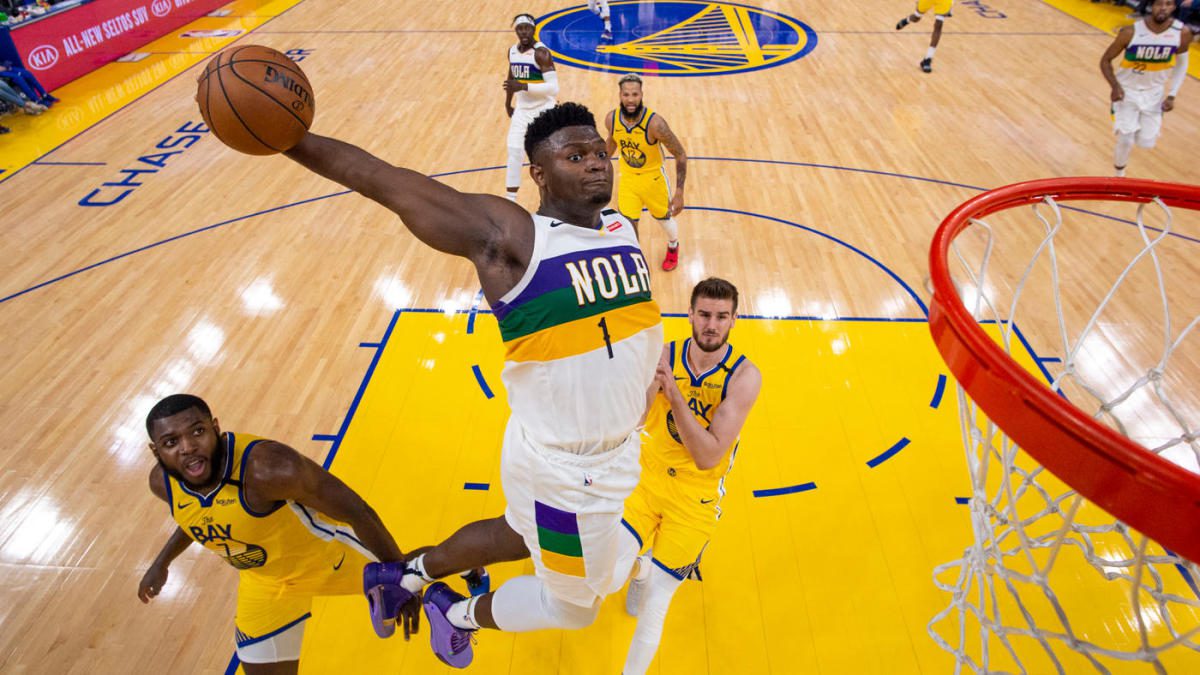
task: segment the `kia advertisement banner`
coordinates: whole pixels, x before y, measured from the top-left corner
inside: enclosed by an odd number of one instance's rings
[[[97,0],[63,12],[11,29],[11,39],[25,64],[48,90],[52,90],[128,53],[225,4],[230,0]]]

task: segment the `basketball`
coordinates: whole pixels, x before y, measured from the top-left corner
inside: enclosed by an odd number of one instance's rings
[[[299,142],[312,122],[315,103],[310,83],[301,69],[285,55],[271,48],[254,45],[245,45],[224,50],[209,61],[199,79],[196,99],[205,122],[214,135],[231,148],[252,155],[270,155],[288,150]]]

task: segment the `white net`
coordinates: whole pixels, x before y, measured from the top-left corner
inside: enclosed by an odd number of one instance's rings
[[[1002,211],[970,223],[951,245],[951,276],[964,306],[1005,351],[1069,402],[1153,452],[1194,472],[1200,471],[1200,449],[1196,429],[1200,416],[1200,289],[1200,217],[1188,209],[1170,209],[1160,201],[1137,205],[1101,201],[1066,207],[1047,197],[1033,206]],[[1123,524],[1076,493],[1018,448],[959,387],[959,407],[972,491],[969,507],[975,539],[959,559],[936,568],[935,585],[951,595],[949,605],[929,622],[932,639],[955,656],[955,672],[1019,673],[1152,672],[1200,673],[1200,568]],[[1171,518],[1170,504],[1162,504],[1161,517]]]

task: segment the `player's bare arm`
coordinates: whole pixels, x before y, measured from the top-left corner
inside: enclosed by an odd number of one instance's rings
[[[1102,55],[1100,62],[1100,69],[1111,88],[1111,101],[1116,102],[1124,99],[1124,90],[1117,80],[1112,65],[1112,61],[1123,52],[1130,43],[1134,33],[1134,26],[1126,26],[1120,30],[1114,40]]]
[[[514,109],[512,103],[514,92],[508,87],[507,82],[512,79],[511,72],[510,70],[506,70],[505,77],[505,84],[501,86],[505,89],[505,107],[508,118],[511,118],[514,112]]]
[[[268,511],[281,501],[292,501],[310,507],[331,518],[349,524],[366,547],[382,562],[403,561],[403,554],[375,511],[355,492],[339,479],[314,462],[288,446],[275,441],[263,441],[256,446],[246,469],[246,479],[242,488],[248,505],[256,511]]]
[[[675,216],[684,209],[684,190],[687,172],[687,157],[686,152],[682,144],[661,115],[655,115],[651,121],[648,130],[648,139],[652,142],[660,142],[664,145],[674,158],[676,169],[676,184],[674,193],[672,197],[670,215]]]
[[[193,541],[181,528],[177,526],[139,583],[138,596],[143,603],[147,603],[161,592],[168,578],[168,570],[170,563],[192,544]],[[166,491],[163,469],[156,464],[149,474],[149,486],[152,493],[161,500],[169,504],[169,496]]]
[[[705,429],[694,416],[674,380],[674,373],[668,365],[660,362],[655,377],[669,402],[682,443],[691,455],[697,468],[704,471],[718,465],[738,437],[761,388],[762,379],[761,373],[753,363],[747,361],[737,371],[730,381],[727,397],[718,408],[709,427]]]
[[[463,193],[415,171],[394,166],[356,146],[308,132],[297,146],[285,153],[290,158],[316,173],[341,184],[392,210],[418,239],[436,250],[470,259],[475,264],[487,299],[494,302],[518,281],[532,253],[533,233],[532,220],[522,208],[501,198],[490,195]]]
[[[555,70],[555,65],[549,49],[544,47],[539,47],[535,49],[535,61],[543,74]]]
[[[606,143],[606,151],[610,157],[613,157],[616,150],[616,143],[614,135],[614,121],[615,111],[610,110],[605,117],[605,127],[607,132]]]
[[[1191,30],[1185,26],[1182,30],[1181,41],[1177,58],[1179,61],[1175,67],[1181,69],[1186,73],[1187,65],[1187,59],[1185,58],[1189,52],[1190,45],[1194,37]],[[1162,111],[1167,112],[1173,110],[1176,98],[1174,94],[1168,94],[1165,98],[1162,104]]]
[[[272,441],[262,441],[249,458],[242,490],[249,507],[258,511],[268,511],[280,501],[292,501],[314,509],[329,517],[346,523],[352,527],[356,536],[371,553],[382,562],[397,562],[405,560],[403,554],[377,514],[360,496],[339,479],[311,460],[284,444]],[[415,596],[400,611],[406,640],[419,629],[420,603]]]

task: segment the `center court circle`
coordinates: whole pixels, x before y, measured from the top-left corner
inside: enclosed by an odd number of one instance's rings
[[[637,72],[642,74],[675,77],[727,75],[779,66],[803,57],[817,46],[817,36],[814,30],[797,19],[775,12],[741,4],[695,0],[676,0],[657,2],[623,1],[610,3],[612,39],[604,39],[602,21],[584,5],[557,11],[537,20],[536,35],[550,50],[557,62],[585,69],[617,73]]]

